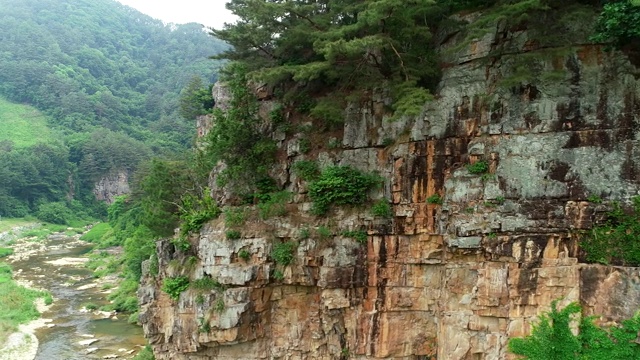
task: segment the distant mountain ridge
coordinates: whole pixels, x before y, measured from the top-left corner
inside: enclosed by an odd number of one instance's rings
[[[178,102],[181,90],[196,76],[206,85],[215,82],[221,61],[208,59],[229,47],[225,43],[209,35],[201,24],[166,24],[112,0],[0,0],[0,101],[4,104],[0,116],[0,131],[19,123],[23,131],[5,132],[0,139],[0,216],[21,216],[37,212],[42,204],[80,199],[84,205],[92,203],[92,188],[104,176],[121,171],[133,172],[143,162],[154,156],[171,156],[190,146],[194,133],[193,124],[180,118]],[[20,106],[5,102],[2,97],[15,104],[31,105],[41,111],[46,120],[38,117],[38,130],[19,118],[24,112]],[[42,131],[43,123],[54,131]]]

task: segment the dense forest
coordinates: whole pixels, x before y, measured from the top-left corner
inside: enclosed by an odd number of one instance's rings
[[[51,202],[81,200],[85,209],[91,209],[93,182],[114,170],[134,170],[140,163],[154,155],[169,156],[189,147],[193,136],[193,124],[180,116],[178,104],[181,90],[193,81],[204,88],[215,81],[219,62],[207,58],[226,49],[225,43],[209,36],[203,26],[195,23],[181,25],[165,24],[115,1],[71,0],[67,1],[1,0],[0,8],[0,96],[14,103],[32,105],[45,116],[48,135],[42,132],[12,137],[3,135],[0,153],[0,216],[22,216],[38,211],[39,207]],[[28,122],[17,125],[8,121],[17,107],[3,101],[0,126],[4,133],[19,126],[32,127]]]

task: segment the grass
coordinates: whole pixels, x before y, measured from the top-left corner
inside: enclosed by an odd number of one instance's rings
[[[32,225],[37,220],[22,218],[4,218],[4,217],[0,219],[0,232],[9,231],[16,227],[23,226]],[[0,128],[3,126],[0,124]]]
[[[0,313],[0,344],[4,343],[9,335],[17,329],[18,325],[37,319],[40,315],[36,308],[34,302],[37,298],[46,297],[46,293],[25,288],[13,281],[11,268],[5,263],[0,263],[0,309],[3,309]]]
[[[97,243],[101,241],[107,233],[109,233],[112,229],[109,223],[99,223],[94,226],[86,233],[80,238],[83,240],[94,243]]]
[[[47,127],[47,117],[33,107],[26,105],[9,102],[0,96],[0,143],[7,141],[11,141],[16,148],[25,148],[40,143],[56,143],[59,138],[54,131]]]

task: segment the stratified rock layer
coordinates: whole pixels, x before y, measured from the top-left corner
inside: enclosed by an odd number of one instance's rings
[[[273,176],[295,194],[286,216],[260,221],[254,213],[242,227],[241,240],[226,240],[224,220],[211,221],[191,240],[192,254],[177,253],[167,240],[158,244],[160,275],[146,278],[139,294],[142,306],[140,317],[157,359],[508,359],[507,339],[529,334],[531,323],[557,299],[581,302],[586,314],[600,314],[604,323],[631,317],[640,307],[640,269],[582,264],[577,235],[604,217],[608,206],[586,201],[591,196],[624,201],[639,193],[639,91],[635,67],[619,52],[605,52],[598,46],[555,47],[530,40],[526,31],[496,30],[452,59],[445,70],[436,100],[426,105],[423,117],[387,122],[383,97],[347,110],[340,148],[299,154],[299,134],[291,138],[273,134],[287,154],[273,171]],[[290,169],[292,162],[314,158],[323,166],[341,164],[378,172],[387,180],[383,190],[371,196],[391,200],[394,216],[389,220],[372,217],[367,209],[336,209],[326,218],[311,217],[305,186]],[[225,287],[209,290],[188,289],[175,302],[159,289],[164,278],[184,274],[194,279],[211,276]],[[269,255],[275,243],[292,240],[299,243],[292,266],[276,266]],[[341,235],[344,230],[365,229],[369,235],[365,245]],[[489,174],[471,174],[465,165],[483,160],[489,163]],[[516,82],[518,68],[524,60],[536,76]],[[443,198],[443,205],[429,204],[426,199],[437,193]],[[333,232],[331,236],[317,234],[320,227]],[[445,49],[454,45],[454,38],[443,44]]]

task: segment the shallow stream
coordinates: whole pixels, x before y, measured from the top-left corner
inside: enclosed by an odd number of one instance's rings
[[[52,320],[47,327],[37,329],[35,333],[40,343],[35,360],[78,360],[112,358],[124,359],[133,357],[145,342],[141,328],[128,323],[126,314],[104,318],[109,315],[82,311],[84,304],[91,303],[101,306],[107,304],[105,291],[98,285],[94,286],[96,281],[92,276],[92,271],[84,267],[81,263],[83,255],[92,249],[89,245],[78,245],[72,238],[55,237],[46,241],[46,250],[11,262],[17,279],[30,281],[34,287],[47,290],[53,295],[54,303],[41,317]],[[97,340],[89,344],[85,343],[92,339]]]

